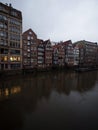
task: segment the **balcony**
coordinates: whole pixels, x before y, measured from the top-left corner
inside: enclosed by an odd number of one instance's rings
[[[43,53],[39,52],[38,52],[38,56],[39,55],[43,56],[45,54],[42,52]]]
[[[44,48],[38,48],[38,51],[43,51],[44,53]]]

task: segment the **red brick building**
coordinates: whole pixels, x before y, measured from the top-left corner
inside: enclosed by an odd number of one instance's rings
[[[70,40],[63,42],[63,45],[65,49],[65,65],[69,66],[73,66],[74,64],[74,50],[71,40]]]
[[[44,68],[45,64],[45,49],[44,45],[43,40],[39,39],[39,43],[37,49],[37,64],[38,68]]]
[[[23,67],[27,68],[26,67],[32,68],[37,67],[37,48],[39,41],[37,38],[37,36],[33,31],[32,29],[28,29],[28,30],[24,32],[22,36],[23,46],[23,55],[22,53],[23,59]]]
[[[79,41],[78,41],[74,43],[74,47],[75,46],[79,48],[79,66],[84,67],[92,67],[97,65],[97,51],[98,53],[97,48],[98,46],[96,42],[91,42],[83,40]]]
[[[52,48],[51,41],[50,40],[46,40],[45,42],[44,40],[45,53],[45,67],[52,67]]]
[[[57,66],[62,66],[62,68],[65,64],[65,49],[63,43],[64,42],[61,42],[57,43],[57,44],[53,46],[53,55],[54,59],[53,57],[53,63],[59,65]]]

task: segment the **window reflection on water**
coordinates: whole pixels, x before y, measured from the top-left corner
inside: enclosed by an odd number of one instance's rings
[[[76,122],[80,123],[82,127],[78,127],[78,129],[83,128],[83,130],[87,122],[87,127],[91,128],[95,126],[98,128],[96,121],[98,118],[97,109],[98,111],[98,102],[97,104],[98,95],[96,90],[98,90],[98,72],[96,71],[92,72],[80,73],[61,71],[63,72],[52,72],[54,73],[49,72],[41,73],[33,75],[26,75],[18,77],[12,78],[11,76],[9,79],[3,80],[0,81],[0,123],[1,121],[0,129],[5,129],[6,127],[11,130],[25,130],[29,129],[30,130],[34,128],[35,125],[37,129],[37,127],[47,125],[49,128],[53,123],[57,128],[61,125],[64,125],[67,130],[72,126],[77,127],[77,123]],[[85,96],[85,93],[87,93],[87,96]],[[6,99],[10,99],[11,100],[6,100]],[[82,99],[86,98],[86,100]],[[10,121],[9,119],[10,116]],[[88,119],[89,116],[89,121]]]
[[[22,89],[23,91],[23,93],[28,95],[28,92],[35,95],[36,94],[40,96],[40,97],[45,95],[46,97],[50,95],[52,90],[54,90],[58,92],[59,93],[66,93],[64,94],[69,95],[71,91],[79,91],[77,92],[81,93],[85,91],[88,91],[93,88],[96,83],[97,79],[97,72],[91,72],[83,73],[67,72],[57,72],[53,73],[44,73],[36,75],[33,75],[23,76],[19,78],[18,77],[13,79],[9,78],[11,79],[4,81],[0,81],[0,97],[8,97],[15,94],[22,93]]]
[[[10,88],[1,88],[0,91],[0,100],[2,100],[6,98],[7,96],[7,98],[10,97],[10,96],[21,92],[21,87],[17,86]]]

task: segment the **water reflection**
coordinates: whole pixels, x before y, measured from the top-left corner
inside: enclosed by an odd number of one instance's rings
[[[98,106],[97,100],[96,100],[98,97],[96,92],[95,94],[95,88],[97,88],[98,74],[98,72],[94,71],[94,72],[81,73],[81,74],[73,72],[62,72],[44,73],[33,76],[31,75],[23,76],[7,80],[1,81],[0,82],[0,123],[1,121],[0,129],[4,129],[6,128],[12,130],[16,129],[17,130],[21,130],[32,129],[35,127],[43,127],[47,128],[47,126],[51,128],[54,126],[54,128],[63,126],[68,129],[67,130],[71,129],[71,125],[73,128],[77,128],[81,129],[79,126],[81,126],[81,122],[83,123],[82,126],[88,128],[92,127],[97,126],[96,121],[98,118],[97,110]],[[91,120],[87,121],[88,117],[89,115],[89,119],[94,119],[94,122],[91,123]],[[80,124],[77,127],[76,123],[76,121]],[[91,125],[87,125],[90,121]],[[84,94],[86,93],[87,95]]]

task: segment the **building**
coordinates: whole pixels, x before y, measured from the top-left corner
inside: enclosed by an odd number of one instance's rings
[[[58,50],[58,60],[59,66],[63,67],[65,64],[64,65],[65,53],[65,49],[63,45],[63,42],[59,42],[61,43],[58,43],[58,48],[57,46]]]
[[[39,39],[39,43],[37,49],[37,64],[38,68],[44,68],[45,64],[45,48],[43,42],[43,40]]]
[[[77,46],[73,46],[74,50],[73,48],[74,53],[73,51],[74,55],[74,66],[78,66],[79,64],[79,47]]]
[[[23,33],[22,37],[23,47],[22,46],[23,50],[23,55],[22,53],[23,59],[23,68],[33,68],[37,67],[37,48],[39,41],[37,38],[37,36],[33,31],[32,29],[29,29]]]
[[[79,47],[79,66],[85,67],[89,67],[96,66],[97,62],[97,43],[87,41],[83,40],[81,41],[77,41],[79,42],[74,43],[74,45]]]
[[[0,2],[0,70],[6,70],[21,69],[22,67],[22,15],[21,11],[17,10],[18,9],[13,8],[11,4],[7,5],[9,4],[4,4]]]
[[[65,49],[65,65],[69,66],[73,66],[74,64],[74,55],[72,41],[70,40],[63,42],[63,45]]]
[[[45,40],[47,41],[44,41],[45,55],[45,67],[52,67],[52,48],[51,41],[49,40]]]
[[[53,51],[52,58],[52,63],[54,67],[59,66],[59,62],[58,59],[59,55],[58,52],[59,54],[58,49],[58,45],[53,45],[52,47]]]

